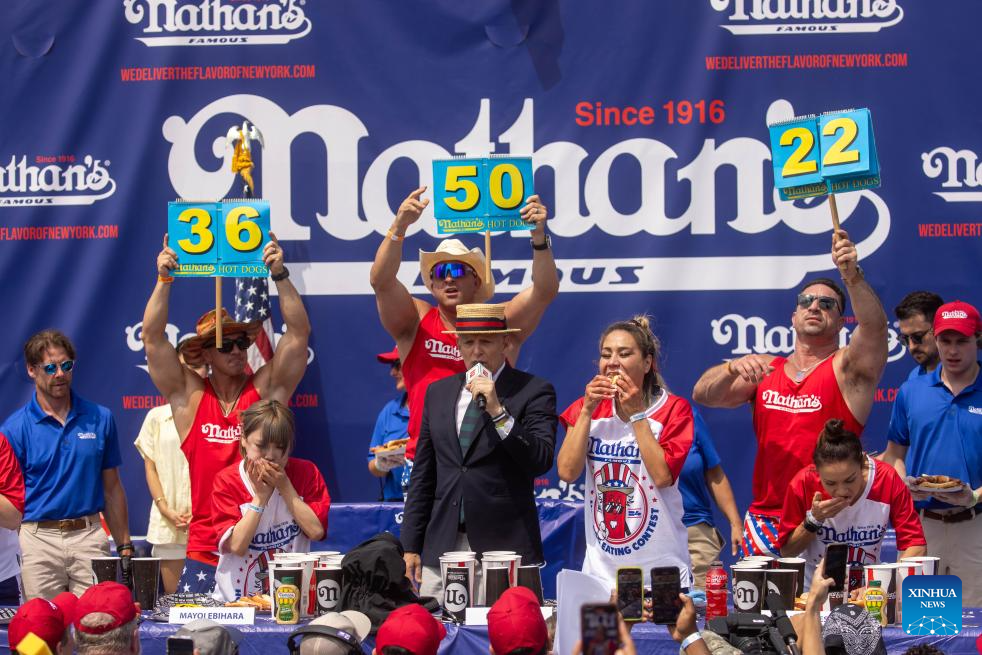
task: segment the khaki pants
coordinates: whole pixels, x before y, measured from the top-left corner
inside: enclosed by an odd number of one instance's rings
[[[22,554],[22,578],[25,598],[29,600],[38,597],[49,599],[66,590],[79,595],[94,583],[90,558],[110,555],[107,537],[96,514],[90,517],[91,523],[88,528],[64,532],[56,528],[40,528],[36,522],[26,522],[21,526],[19,537]]]
[[[723,546],[723,540],[718,530],[706,523],[702,522],[687,528],[688,536],[688,547],[691,563],[693,578],[693,588],[704,590],[706,575],[711,564],[718,558]]]
[[[982,530],[982,516],[977,516],[973,519],[956,523],[944,523],[938,520],[922,517],[921,519],[927,543],[928,555],[941,558],[938,574],[949,574],[958,576],[962,579],[963,607],[982,607]]]

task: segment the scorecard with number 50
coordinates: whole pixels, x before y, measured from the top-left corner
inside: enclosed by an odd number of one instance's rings
[[[268,201],[244,199],[218,202],[177,201],[168,203],[168,246],[177,253],[178,265],[172,275],[184,277],[266,277],[269,271],[262,259],[263,246],[269,241],[270,210]]]
[[[531,157],[492,157],[486,158],[454,158],[433,161],[434,201],[434,215],[437,221],[438,234],[448,234],[466,232],[528,230],[532,227],[521,218],[520,212],[526,198],[534,194]]]
[[[871,115],[868,109],[857,109],[795,118],[769,126],[775,184],[783,200],[880,187],[880,172],[872,126]]]

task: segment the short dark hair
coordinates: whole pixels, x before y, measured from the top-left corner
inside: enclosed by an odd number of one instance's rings
[[[391,645],[387,645],[382,648],[381,653],[384,655],[415,655],[413,652],[400,646]]]
[[[852,461],[862,466],[864,461],[864,455],[861,441],[856,434],[845,428],[843,420],[837,419],[829,419],[820,434],[813,455],[813,461],[816,467],[831,463],[845,461]]]
[[[824,285],[832,288],[838,298],[839,302],[840,314],[844,314],[846,301],[846,296],[843,290],[834,279],[824,278],[814,278],[807,281],[800,286],[798,290],[799,294],[804,292],[808,288],[815,285]]]
[[[50,347],[63,349],[67,355],[69,359],[75,359],[76,355],[73,344],[65,334],[55,329],[45,329],[31,336],[24,346],[24,356],[28,367],[34,367],[43,361],[46,350]]]
[[[900,303],[893,309],[897,319],[902,320],[912,318],[917,314],[923,315],[927,322],[933,324],[934,318],[937,311],[944,303],[942,297],[935,293],[928,291],[913,291],[904,296]]]

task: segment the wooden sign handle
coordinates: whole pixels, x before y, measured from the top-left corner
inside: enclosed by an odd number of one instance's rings
[[[486,230],[485,233],[485,278],[490,285],[492,279],[491,266],[491,237],[490,230]]]
[[[840,230],[840,225],[838,211],[835,196],[834,194],[830,193],[828,197],[829,206],[831,211],[832,222],[835,233]]]
[[[216,344],[216,348],[221,348],[223,340],[222,331],[222,277],[215,277],[215,291],[216,313],[216,330],[215,334]]]

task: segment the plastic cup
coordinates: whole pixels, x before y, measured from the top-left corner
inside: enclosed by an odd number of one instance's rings
[[[903,606],[903,581],[909,576],[923,574],[923,564],[919,562],[914,562],[902,561],[894,565],[896,568],[896,591],[897,621],[902,624]]]
[[[492,568],[484,570],[484,578],[486,587],[485,596],[485,605],[491,607],[511,585],[509,579],[509,575],[508,568]]]
[[[443,570],[443,606],[445,618],[463,621],[466,613],[466,608],[472,606],[473,600],[473,585],[474,560],[470,561],[471,566],[461,566],[451,565],[445,567],[441,557],[441,566]]]
[[[537,565],[518,566],[516,586],[526,587],[535,593],[541,607],[544,603],[544,599],[541,580],[541,568]]]
[[[340,608],[342,581],[342,570],[340,566],[320,565],[314,571],[316,590],[316,615],[320,616],[330,612],[337,612]]]
[[[764,593],[766,578],[766,570],[758,568],[742,567],[734,565],[731,569],[732,590],[734,607],[741,612],[759,612],[763,607]]]
[[[131,558],[134,600],[140,604],[142,610],[153,610],[156,604],[160,582],[160,558]]]
[[[797,584],[798,572],[794,569],[789,568],[787,569],[768,569],[765,576],[767,593],[774,592],[780,594],[785,611],[793,611],[794,607],[794,600],[797,593]],[[766,608],[766,595],[764,607]]]
[[[941,569],[940,562],[941,558],[934,556],[918,556],[916,557],[912,557],[902,558],[899,563],[905,563],[910,562],[921,563],[923,567],[923,575],[937,575]]]
[[[120,577],[120,567],[121,557],[95,557],[91,559],[91,566],[93,573],[93,584],[110,581],[114,582],[118,582]]]
[[[797,557],[789,557],[785,558],[780,558],[776,560],[779,569],[792,569],[796,570],[798,574],[796,580],[796,596],[801,595],[805,587],[805,573],[807,561],[803,558]]]

